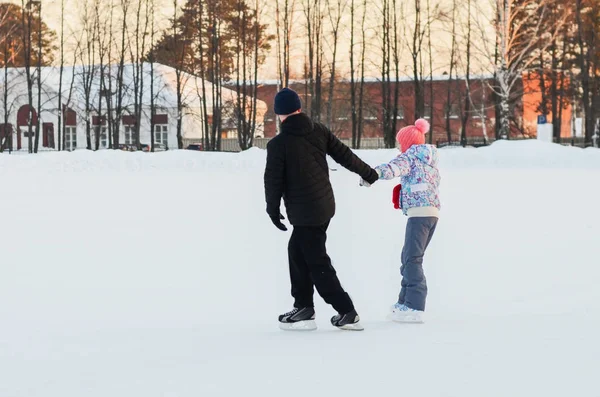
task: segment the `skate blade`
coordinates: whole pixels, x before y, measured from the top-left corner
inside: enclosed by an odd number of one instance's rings
[[[342,330],[353,331],[363,331],[364,329],[364,327],[359,323],[361,322],[356,322],[358,323],[343,325],[345,326],[337,327]]]
[[[401,315],[393,314],[393,313],[388,315],[388,319],[394,322],[401,323],[407,323],[420,324],[424,323],[424,320],[421,315]]]
[[[304,321],[301,321],[293,323],[279,323],[280,329],[286,331],[313,331],[317,329],[317,326],[315,320],[308,320]]]

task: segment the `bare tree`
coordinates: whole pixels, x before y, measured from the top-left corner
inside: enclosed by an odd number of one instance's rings
[[[289,86],[291,70],[290,68],[291,46],[292,34],[294,23],[295,0],[276,0],[276,19],[278,51],[278,64],[279,80],[284,88]]]
[[[198,95],[201,105],[201,117],[203,125],[203,143],[205,150],[220,151],[222,135],[223,100],[222,95],[223,81],[226,77],[226,70],[222,61],[222,55],[225,50],[224,46],[229,38],[222,36],[229,34],[222,29],[227,22],[223,16],[228,14],[228,5],[214,0],[198,2],[197,14],[195,18],[197,26],[197,42],[196,49],[201,85],[198,89]],[[208,90],[210,90],[211,106],[211,115],[208,111]],[[206,80],[211,81],[207,85]]]
[[[41,23],[36,24],[38,25],[38,30],[37,35],[38,41],[37,46],[38,44],[37,68],[36,72],[37,84],[37,108],[38,114],[35,132],[34,153],[38,153],[39,141],[39,137],[41,128],[42,96],[42,78],[41,74],[42,60],[42,25],[41,21],[42,9],[42,2],[39,0],[30,0],[29,4],[31,7],[35,6],[36,11]],[[29,10],[30,14],[33,11]]]
[[[429,140],[429,144],[433,144],[434,130],[434,124],[435,120],[434,115],[434,79],[433,58],[433,54],[431,28],[431,22],[427,26],[428,55],[429,63],[429,98],[431,98],[429,102],[429,112],[431,116],[429,121],[430,123],[430,133],[428,134]],[[427,18],[430,22],[432,19],[431,4],[431,0],[427,0]]]
[[[63,105],[62,101],[63,89],[63,83],[65,60],[65,35],[64,31],[65,13],[65,0],[61,0],[60,29],[60,50],[59,83],[58,94],[57,98],[58,126],[57,130],[58,134],[57,139],[57,150],[60,151],[62,150],[63,123]]]
[[[22,45],[25,64],[25,72],[27,83],[28,106],[29,108],[27,136],[28,138],[28,149],[29,153],[33,153],[33,143],[32,139],[33,135],[32,126],[34,110],[33,109],[33,80],[31,70],[31,52],[32,42],[31,31],[32,21],[31,2],[25,3],[25,0],[21,0],[22,6],[22,22],[23,30]]]
[[[264,57],[263,52],[269,48],[267,43],[271,36],[265,36],[266,25],[262,25],[259,20],[259,9],[258,0],[255,1],[255,7],[251,10],[245,1],[238,0],[237,7],[237,13],[234,25],[238,26],[235,36],[236,61],[235,66],[235,87],[236,95],[233,110],[228,117],[236,119],[238,142],[241,149],[245,150],[252,146],[257,126],[256,121],[258,106],[257,92],[258,80],[258,67]]]
[[[361,47],[360,58],[358,64],[355,60],[355,35],[354,26],[357,7],[354,0],[352,0],[350,7],[351,19],[350,26],[350,83],[351,105],[352,139],[352,148],[359,148],[362,134],[364,93],[365,71],[366,41],[366,1],[363,0],[362,6],[361,27]],[[357,67],[360,67],[357,83]]]
[[[381,72],[382,78],[382,101],[383,109],[382,120],[384,136],[386,147],[395,147],[395,142],[396,128],[399,111],[398,105],[399,101],[400,57],[400,38],[398,32],[398,9],[396,0],[384,0],[382,11],[383,20],[382,27],[382,49],[383,55]]]
[[[183,148],[182,122],[184,105],[183,98],[183,88],[187,82],[183,80],[184,75],[183,71],[186,49],[189,44],[182,38],[188,36],[180,34],[180,30],[181,28],[185,29],[187,27],[179,27],[179,20],[177,12],[178,9],[177,0],[173,0],[174,13],[173,20],[173,34],[174,40],[181,41],[183,44],[179,53],[175,53],[174,55],[178,61],[178,67],[175,68],[176,77],[177,113],[177,140],[179,149]]]
[[[356,94],[356,86],[355,77],[356,73],[355,50],[355,31],[354,27],[355,21],[356,7],[355,0],[351,0],[350,9],[350,81],[351,109],[351,118],[352,130],[351,134],[352,138],[352,147],[356,148],[357,145],[358,129],[357,117],[358,109]]]
[[[453,111],[454,97],[454,93],[457,87],[455,86],[453,78],[454,76],[456,64],[457,40],[457,34],[456,30],[457,22],[457,14],[456,16],[457,7],[456,0],[453,0],[452,7],[452,13],[450,17],[452,26],[451,31],[451,44],[450,61],[447,88],[447,95],[445,107],[445,115],[446,131],[448,143],[452,142],[451,120],[454,116]],[[434,98],[430,98],[430,102],[433,102]],[[434,116],[432,113],[431,118],[432,120]]]
[[[472,0],[467,0],[467,22],[466,43],[465,88],[466,88],[465,93],[464,106],[462,110],[460,142],[464,148],[467,144],[467,124],[471,114],[471,106],[472,102],[471,89],[471,50],[472,20],[472,7],[471,9]],[[481,122],[485,123],[484,117]]]
[[[154,53],[151,51],[149,55],[150,71],[150,143],[150,149],[153,153],[155,149],[155,125],[156,109],[155,86],[154,59]],[[151,22],[150,31],[150,49],[154,48],[155,42],[155,0],[148,0],[147,4],[148,8],[147,13],[149,13]],[[168,147],[167,142],[164,146]]]
[[[5,6],[0,14],[0,26],[5,33],[0,39],[0,45],[2,45],[2,57],[4,73],[3,90],[3,125],[0,134],[0,153],[8,149],[10,154],[13,148],[12,135],[12,127],[9,123],[9,118],[13,110],[14,102],[9,104],[8,93],[14,90],[9,78],[9,66],[14,64],[17,56],[21,50],[19,42],[14,36],[16,28],[14,25],[7,27],[10,16],[10,8]]]
[[[355,148],[360,148],[361,141],[363,130],[363,124],[364,116],[363,118],[364,102],[365,74],[366,56],[366,45],[367,47],[366,33],[367,1],[363,0],[363,12],[361,22],[361,37],[362,41],[361,45],[360,74],[360,81],[358,99],[358,112],[356,144]]]
[[[133,67],[134,110],[133,114],[135,122],[133,130],[135,145],[139,151],[141,148],[141,118],[143,109],[144,87],[144,66],[143,57],[146,51],[146,39],[148,35],[148,31],[150,20],[148,9],[149,0],[137,0],[136,21],[134,33],[134,37],[135,48],[130,47],[130,56]]]
[[[96,47],[98,40],[98,32],[97,19],[94,15],[93,5],[90,4],[90,0],[86,0],[82,5],[83,8],[80,15],[80,23],[82,28],[79,49],[79,58],[81,63],[79,79],[81,80],[81,90],[83,91],[85,128],[86,140],[86,148],[92,151],[91,120],[91,115],[93,108],[92,100],[94,92],[93,88],[95,77],[97,71],[96,60]]]
[[[206,78],[206,66],[205,57],[206,55],[204,42],[205,36],[202,22],[205,17],[204,3],[199,1],[198,10],[198,14],[196,20],[198,25],[197,30],[198,34],[197,41],[198,41],[197,50],[199,54],[199,63],[201,83],[201,87],[199,87],[198,94],[201,105],[201,114],[203,130],[202,134],[203,140],[203,147],[207,150],[211,150],[212,148],[210,137],[210,122],[208,112]]]
[[[0,152],[3,152],[7,147],[10,154],[13,148],[12,135],[12,127],[9,123],[9,118],[13,110],[14,102],[9,104],[8,94],[16,88],[12,85],[9,79],[9,65],[13,63],[16,55],[21,49],[12,47],[19,44],[14,42],[12,37],[9,36],[2,39],[3,49],[4,72],[3,91],[3,112],[4,116],[3,121],[3,127],[1,132],[0,147]],[[0,16],[0,22],[1,24],[4,16]]]
[[[114,30],[114,20],[115,6],[113,0],[110,0],[109,7],[108,32],[106,55],[108,62],[105,75],[103,78],[103,84],[101,84],[101,89],[105,96],[106,104],[106,112],[107,116],[106,118],[108,149],[114,149],[114,135],[113,131],[114,127],[113,104],[113,82],[114,78],[113,73],[113,49],[115,46],[113,28]]]
[[[127,32],[127,21],[131,4],[131,0],[120,0],[120,4],[122,13],[121,38],[118,48],[119,54],[117,70],[115,108],[115,115],[113,127],[113,148],[118,150],[120,142],[120,127],[124,110],[124,96],[127,88],[124,82],[125,59],[127,48],[129,44]]]
[[[415,110],[414,116],[415,120],[422,117],[424,114],[424,91],[422,55],[422,47],[425,31],[422,27],[421,0],[414,0],[415,24],[414,30],[412,36],[412,43],[409,48],[411,54],[414,90]]]
[[[304,15],[306,19],[308,59],[305,73],[306,85],[311,101],[307,101],[310,106],[310,114],[313,119],[320,120],[321,114],[322,92],[323,60],[323,25],[324,15],[321,0],[305,0],[303,4]]]
[[[600,13],[597,4],[583,0],[576,0],[576,6],[575,10],[577,29],[578,55],[578,60],[580,71],[580,75],[583,107],[585,120],[584,125],[585,146],[591,146],[594,144],[593,140],[596,129],[596,119],[595,115],[597,104],[596,81],[595,74],[598,66],[596,57],[598,52],[598,46],[597,41],[598,37],[597,24],[593,22]]]
[[[499,112],[499,121],[498,134],[500,139],[508,139],[510,131],[511,104],[515,89],[521,81],[523,73],[527,71],[536,59],[533,49],[545,51],[558,33],[563,21],[559,21],[553,26],[543,26],[544,17],[548,11],[548,0],[496,0],[497,19],[496,24],[498,55],[498,62],[495,70],[498,84]]]
[[[103,108],[105,102],[108,109],[108,103],[111,97],[111,93],[106,85],[107,75],[111,74],[110,65],[110,53],[112,33],[109,32],[112,28],[112,20],[104,18],[104,9],[101,8],[102,0],[94,0],[94,13],[97,39],[98,63],[97,67],[99,76],[99,91],[97,97],[98,104],[96,110],[98,124],[94,126],[94,139],[93,146],[94,150],[99,150],[101,140],[106,141],[107,137],[107,118],[104,113]],[[106,113],[110,113],[109,108]]]
[[[391,54],[391,43],[392,39],[391,34],[391,29],[392,25],[390,8],[391,10],[390,0],[383,0],[382,7],[382,37],[381,48],[382,52],[381,77],[381,83],[383,119],[382,119],[384,138],[385,136],[386,146],[390,143],[390,119],[389,115],[391,110],[391,87],[390,68],[392,55]]]
[[[336,78],[336,68],[338,48],[340,29],[340,25],[342,17],[345,13],[346,8],[348,4],[348,0],[336,0],[335,12],[331,11],[335,8],[330,4],[331,0],[327,0],[326,3],[330,20],[331,27],[332,51],[332,59],[330,65],[330,76],[329,80],[326,113],[326,117],[327,123],[330,128],[333,128],[333,113],[334,93]]]

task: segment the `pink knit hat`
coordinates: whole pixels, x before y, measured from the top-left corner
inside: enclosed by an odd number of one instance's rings
[[[425,134],[429,132],[430,126],[429,122],[423,119],[418,119],[414,125],[408,126],[403,128],[399,130],[396,136],[396,141],[400,144],[402,153],[406,152],[411,146],[416,145],[420,145],[425,144]]]

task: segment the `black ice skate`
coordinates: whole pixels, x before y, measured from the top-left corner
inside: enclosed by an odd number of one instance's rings
[[[360,319],[355,309],[350,312],[345,314],[339,314],[331,318],[332,325],[340,329],[347,330],[356,331],[360,331],[364,330],[363,326],[360,323]]]
[[[297,331],[309,331],[316,330],[317,328],[315,320],[315,313],[314,308],[310,307],[311,308],[295,308],[291,311],[287,313],[283,314],[279,316],[279,323],[280,329],[284,330]]]

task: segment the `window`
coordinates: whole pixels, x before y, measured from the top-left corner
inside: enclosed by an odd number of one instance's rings
[[[363,119],[366,120],[374,121],[377,120],[377,116],[374,112],[367,110],[363,116]]]
[[[124,144],[128,144],[130,145],[134,144],[134,137],[135,135],[134,126],[130,125],[126,125],[125,127],[124,138]]]
[[[446,107],[446,111],[448,115],[449,118],[454,119],[458,119],[460,116],[459,104],[451,104],[451,105]]]
[[[402,106],[400,106],[397,108],[397,112],[396,119],[399,120],[403,120],[404,118],[404,110]]]
[[[483,118],[486,118],[485,112],[485,108],[483,111],[479,106],[479,108],[475,108],[470,110],[469,115],[470,113],[471,118],[476,119],[481,119],[483,115]]]
[[[155,125],[155,143],[164,145],[166,148],[168,145],[168,125]]]
[[[470,111],[470,114],[473,119],[482,119],[482,115],[485,120],[487,111],[487,106],[484,100],[480,98],[479,99],[473,98]]]
[[[223,130],[221,134],[221,138],[224,139],[233,139],[237,138],[237,131],[235,130]]]
[[[69,126],[65,127],[65,135],[64,137],[65,141],[64,146],[64,150],[71,151],[76,149],[77,147],[77,141],[76,126]]]
[[[100,133],[100,148],[104,149],[108,148],[108,142],[107,127],[102,127]]]
[[[108,148],[107,133],[107,127],[105,127],[95,126],[92,131],[92,137],[91,135],[92,143],[92,147],[95,148],[97,135],[99,134],[99,149],[104,149]]]
[[[427,120],[430,120],[431,118],[431,107],[429,104],[425,104],[424,107],[424,111],[423,118]]]

